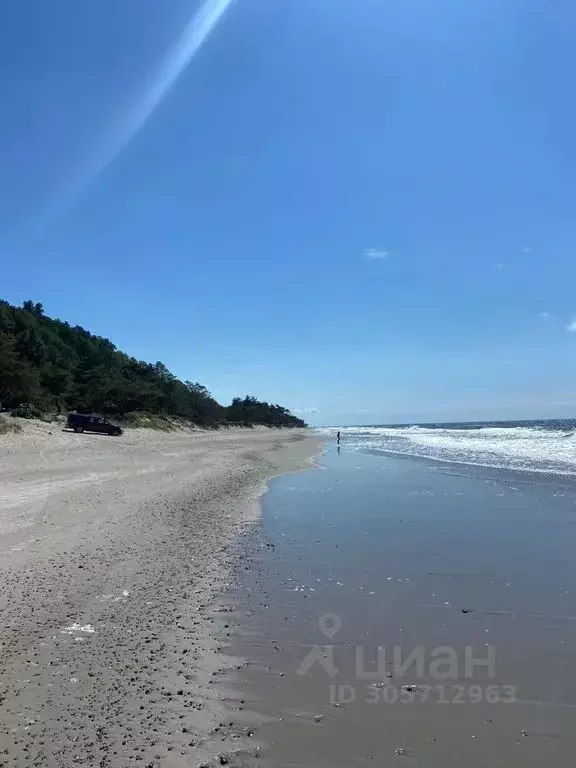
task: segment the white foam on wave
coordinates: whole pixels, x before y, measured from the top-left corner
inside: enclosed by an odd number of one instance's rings
[[[404,427],[348,427],[341,430],[347,444],[356,447],[437,460],[492,467],[565,474],[576,474],[576,432],[523,426],[493,426],[466,428],[408,426]]]

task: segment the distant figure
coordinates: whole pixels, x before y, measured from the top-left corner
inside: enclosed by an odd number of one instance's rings
[[[337,445],[340,445],[341,438],[341,434],[339,430],[337,433]]]

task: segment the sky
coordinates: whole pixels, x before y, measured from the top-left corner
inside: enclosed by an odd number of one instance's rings
[[[28,298],[43,303],[46,313],[110,338],[118,348],[140,359],[163,362],[180,378],[202,381],[222,403],[247,393],[288,406],[316,425],[576,416],[576,102],[571,96],[576,68],[576,6],[568,0],[198,0],[101,0],[97,2],[23,0],[2,5],[0,13],[0,297],[18,305]]]

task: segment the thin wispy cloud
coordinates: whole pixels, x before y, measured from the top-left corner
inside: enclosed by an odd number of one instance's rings
[[[167,55],[159,69],[150,79],[151,83],[144,94],[133,107],[108,141],[106,141],[76,185],[70,196],[73,197],[83,192],[117,157],[143,127],[177,82],[203,44],[219,22],[234,0],[205,0],[198,11],[192,16],[179,39]]]
[[[306,407],[308,408],[298,408],[292,409],[294,414],[304,414],[302,415],[311,414],[318,414],[319,410],[316,408],[310,407]]]
[[[530,246],[526,246],[528,247],[524,247],[523,250],[524,253],[528,253],[528,252],[532,251],[532,247]]]
[[[538,317],[542,319],[548,319],[552,316],[551,315],[550,313],[546,311],[543,311],[539,313]]]
[[[369,248],[364,251],[364,255],[367,259],[376,260],[383,260],[389,257],[390,252],[386,250],[374,248]]]
[[[576,332],[576,315],[566,327],[566,330],[570,332]]]
[[[504,267],[504,264],[500,263],[498,263],[494,265],[494,269],[497,271],[502,271]]]

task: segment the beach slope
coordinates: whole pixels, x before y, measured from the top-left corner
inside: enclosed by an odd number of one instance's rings
[[[259,514],[257,500],[269,477],[310,465],[321,441],[304,430],[235,429],[162,433],[133,429],[120,438],[64,432],[54,425],[25,424],[21,433],[0,436],[0,764],[7,766],[40,765],[188,765],[205,756],[201,746],[221,714],[218,699],[210,682],[218,663],[211,597],[225,584],[234,536]]]

